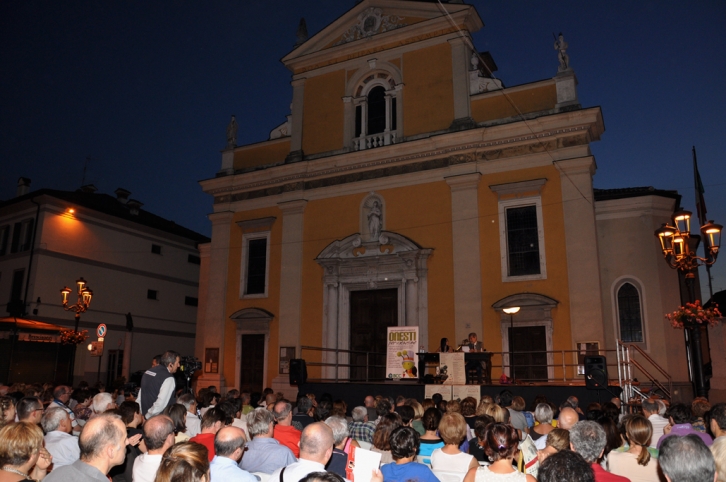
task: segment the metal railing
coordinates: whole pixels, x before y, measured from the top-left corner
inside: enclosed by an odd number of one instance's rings
[[[673,390],[671,376],[661,367],[639,346],[631,344],[626,344],[619,340],[617,340],[618,379],[622,390],[621,400],[626,403],[639,402],[656,394],[671,401]],[[636,384],[637,377],[634,376],[634,367],[649,380],[650,385],[638,383]],[[663,382],[647,368],[655,369],[664,378]],[[643,362],[639,361],[634,357],[636,353],[643,358]]]
[[[609,374],[617,373],[618,384],[622,389],[622,400],[626,403],[637,397],[646,398],[655,393],[670,400],[672,393],[672,377],[637,345],[626,344],[618,340],[616,349],[584,353],[574,350],[530,351],[519,351],[514,354],[518,358],[524,356],[546,358],[547,363],[517,363],[515,367],[518,382],[584,382],[584,366],[579,363],[579,355],[601,355],[606,357]],[[320,367],[320,377],[311,376],[308,380],[324,382],[368,382],[385,380],[385,353],[327,348],[310,346],[301,346],[301,355],[307,362],[307,366],[312,368]],[[511,372],[510,352],[492,352],[491,362],[492,372]],[[520,375],[532,368],[541,369],[545,367],[547,376],[529,377]],[[649,380],[647,382],[638,381],[638,377]],[[384,376],[374,376],[377,370]],[[322,376],[325,372],[334,376]],[[350,361],[355,358],[362,361]],[[653,374],[657,372],[661,378]]]

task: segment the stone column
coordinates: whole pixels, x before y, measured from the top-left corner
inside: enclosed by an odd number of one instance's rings
[[[594,274],[600,273],[592,178],[596,168],[593,156],[567,160],[556,161],[555,165],[560,172],[560,177],[565,234],[565,244],[564,249],[567,259],[568,280],[570,304],[570,323],[572,339],[571,349],[575,348],[577,342],[590,341],[599,341],[601,346],[605,346],[600,277]]]
[[[482,318],[481,295],[482,291],[480,255],[478,203],[478,186],[481,176],[480,172],[449,177],[445,179],[451,190],[452,205],[452,237],[453,243],[455,339],[456,344],[472,331],[480,332],[482,327]],[[481,333],[482,341],[486,344],[483,333]]]
[[[277,204],[282,212],[282,239],[281,262],[280,295],[279,324],[279,335],[278,346],[296,346],[296,356],[300,356],[300,321],[302,281],[302,265],[303,219],[306,200],[296,200]],[[284,378],[284,383],[289,384],[288,376],[277,376]]]
[[[342,98],[344,105],[344,147],[352,149],[353,145],[352,140],[354,139],[355,131],[355,106],[353,102],[353,97],[347,96]]]
[[[324,347],[330,349],[334,349],[338,348],[338,282],[330,282],[327,286],[326,324],[324,328],[325,334],[325,343]],[[337,359],[335,352],[326,352],[323,358],[326,363],[334,364]],[[336,378],[336,369],[333,367],[327,367],[324,371],[324,377],[333,379]]]
[[[291,141],[290,152],[285,160],[288,163],[303,161],[302,139],[303,113],[304,99],[304,88],[305,78],[299,78],[290,82],[293,88],[291,132]]]
[[[417,279],[413,278],[411,279],[406,279],[406,304],[405,302],[406,310],[406,326],[419,326],[418,313],[418,294]]]
[[[212,223],[212,232],[211,241],[205,250],[200,249],[202,264],[200,268],[200,295],[205,294],[198,308],[197,328],[195,350],[196,357],[203,361],[205,348],[219,348],[219,365],[220,369],[218,374],[203,373],[197,380],[197,389],[215,385],[221,390],[226,387],[226,378],[234,380],[234,373],[225,374],[224,369],[225,346],[226,304],[226,297],[228,277],[228,263],[230,244],[230,231],[234,213],[229,211],[224,211],[210,214],[209,218]],[[208,252],[208,264],[204,266],[205,259]]]
[[[470,56],[470,51],[466,42],[461,37],[449,40],[452,51],[453,92],[454,102],[454,119],[450,127],[451,130],[461,130],[476,127],[476,124],[471,116],[471,110],[469,92],[469,79],[468,68]]]

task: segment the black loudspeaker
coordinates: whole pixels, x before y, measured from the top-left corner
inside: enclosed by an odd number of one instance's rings
[[[299,386],[305,384],[307,380],[307,374],[306,363],[304,359],[291,359],[289,365],[289,381],[290,385],[295,385]]]
[[[586,389],[597,390],[607,389],[608,385],[607,363],[605,356],[584,356],[584,364],[586,384]]]

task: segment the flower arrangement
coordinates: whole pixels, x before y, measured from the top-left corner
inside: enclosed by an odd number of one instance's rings
[[[718,305],[714,304],[712,308],[705,309],[698,300],[693,303],[688,303],[672,313],[664,315],[669,320],[673,328],[691,328],[706,324],[712,326],[716,326],[722,315],[718,308]]]
[[[61,344],[73,344],[77,345],[84,342],[88,337],[88,330],[77,331],[70,329],[61,329],[60,334]]]

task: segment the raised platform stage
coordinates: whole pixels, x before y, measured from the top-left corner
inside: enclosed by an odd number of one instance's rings
[[[619,396],[621,389],[618,385],[610,385],[607,390],[591,390],[586,388],[584,382],[540,382],[512,385],[505,385],[497,383],[480,385],[480,395],[489,395],[494,398],[505,389],[524,398],[528,409],[537,395],[545,395],[549,401],[559,405],[572,395],[578,397],[580,406],[584,409],[592,402],[602,403],[610,400],[615,396]],[[354,383],[350,382],[308,382],[300,386],[299,390],[304,393],[315,393],[317,400],[324,394],[330,394],[334,400],[342,399],[346,402],[349,411],[356,406],[363,405],[364,398],[369,395],[379,395],[395,397],[402,395],[407,398],[414,398],[420,401],[424,399],[424,385],[414,381],[386,381],[377,383],[371,382]]]

